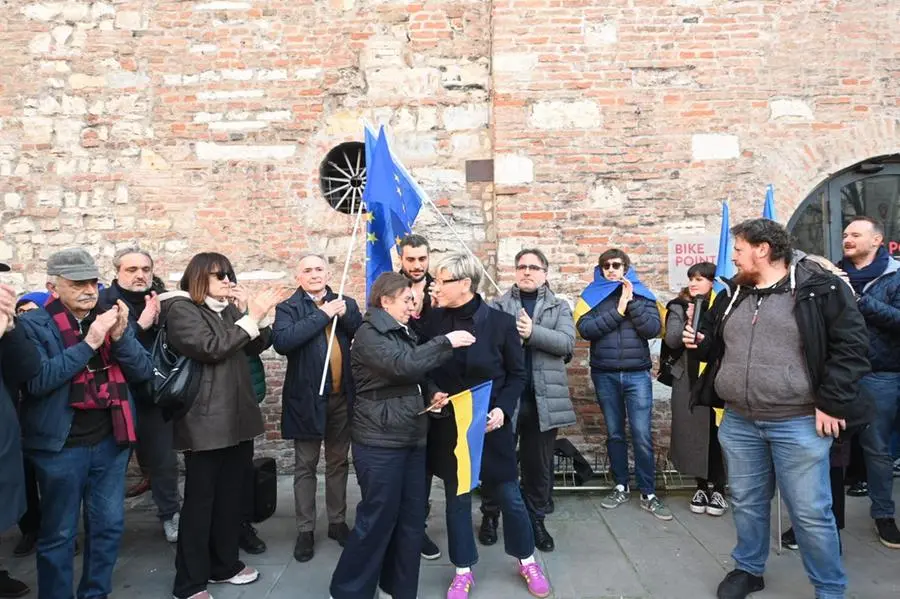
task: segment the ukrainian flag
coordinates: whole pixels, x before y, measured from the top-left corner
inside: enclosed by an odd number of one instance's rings
[[[457,464],[457,496],[471,492],[479,483],[485,431],[493,381],[489,381],[452,396],[448,399],[453,406],[457,432],[457,442],[454,452]]]
[[[594,266],[594,281],[585,288],[576,304],[574,312],[574,320],[576,325],[581,318],[613,293],[616,289],[623,284],[619,281],[611,281],[604,278],[600,266]],[[634,295],[643,297],[652,301],[656,301],[656,297],[638,278],[633,268],[629,268],[625,276],[633,285]]]

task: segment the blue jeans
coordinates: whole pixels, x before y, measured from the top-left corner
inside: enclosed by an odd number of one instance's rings
[[[533,556],[535,547],[532,524],[516,480],[486,487],[493,500],[499,503],[502,515],[504,546],[507,554],[519,560]],[[470,567],[477,563],[478,557],[472,523],[472,497],[470,492],[457,497],[455,484],[445,484],[446,504],[446,516],[448,535],[448,549],[450,561],[457,567]]]
[[[64,448],[59,452],[29,451],[28,456],[34,465],[41,499],[41,523],[37,546],[38,599],[72,599],[74,549],[80,510],[83,506],[85,534],[82,575],[77,591],[78,599],[104,598],[112,592],[112,576],[124,527],[124,496],[125,474],[130,451],[117,445],[111,436],[93,446]]]
[[[330,594],[335,599],[372,599],[378,586],[395,599],[415,599],[417,595],[422,541],[422,525],[425,519],[425,447],[387,448],[353,443],[352,449],[357,477],[362,493],[362,499],[357,507],[355,523],[331,579]]]
[[[793,418],[779,421],[751,421],[728,409],[719,429],[719,438],[728,468],[728,479],[732,496],[732,508],[738,541],[732,555],[736,568],[762,577],[769,551],[771,503],[777,483],[788,510],[806,571],[816,591],[816,599],[844,599],[847,581],[841,558],[838,532],[832,509],[829,454],[833,439],[816,435],[814,416]]]
[[[607,450],[615,483],[629,487],[628,453],[625,423],[626,413],[629,421],[635,459],[635,471],[638,488],[643,495],[655,494],[655,470],[654,453],[651,426],[653,401],[652,392],[652,385],[649,371],[624,372],[612,372],[592,371],[591,375],[596,392],[598,402],[602,410],[608,431]]]
[[[860,382],[861,390],[868,393],[874,403],[875,412],[871,423],[860,435],[860,444],[863,450],[866,466],[869,494],[871,501],[870,514],[873,519],[893,518],[895,514],[895,506],[892,498],[893,482],[891,445],[891,437],[900,406],[900,373],[884,372],[873,372],[863,377]]]

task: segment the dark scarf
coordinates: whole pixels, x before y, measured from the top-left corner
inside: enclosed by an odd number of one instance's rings
[[[472,300],[458,307],[445,309],[441,325],[442,332],[448,332],[456,330],[463,330],[475,335],[475,329],[474,315],[482,304],[482,298],[476,293]],[[467,368],[467,358],[469,347],[464,348],[457,348],[453,350],[454,363],[456,364],[458,373],[465,373]]]
[[[115,438],[118,444],[123,445],[135,443],[137,439],[134,426],[134,420],[128,398],[128,387],[120,367],[111,357],[111,342],[108,336],[87,366],[72,379],[70,390],[70,406],[74,409],[87,410],[108,409],[111,413]],[[73,347],[84,340],[77,320],[63,305],[59,299],[54,299],[44,307],[49,314],[60,331],[65,348]],[[93,311],[84,323],[92,322],[96,315]]]
[[[133,314],[134,313],[138,318],[146,306],[145,297],[151,293],[149,289],[143,292],[137,292],[124,289],[118,284],[117,280],[113,280],[111,285],[117,295],[127,302],[130,306]]]
[[[842,260],[839,265],[847,274],[853,288],[857,295],[861,295],[866,285],[877,278],[884,273],[887,268],[890,258],[886,249],[882,246],[878,248],[875,258],[871,264],[858,270],[851,260],[847,259]]]

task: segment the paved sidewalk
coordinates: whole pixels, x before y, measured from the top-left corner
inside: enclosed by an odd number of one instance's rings
[[[547,526],[556,539],[557,551],[539,556],[554,585],[556,599],[714,599],[716,586],[731,567],[729,556],[735,538],[731,515],[719,518],[690,514],[687,494],[666,497],[676,519],[665,524],[639,509],[636,499],[612,512],[599,507],[600,494],[557,493],[555,513],[547,518]],[[327,599],[330,577],[339,554],[339,546],[326,537],[322,500],[319,505],[320,516],[316,558],[305,564],[296,563],[291,555],[295,536],[291,479],[283,476],[279,482],[279,508],[275,516],[259,526],[260,535],[268,544],[267,554],[246,557],[246,562],[261,569],[261,580],[250,586],[210,588],[216,599]],[[175,547],[166,543],[151,507],[149,493],[133,503],[127,514],[126,533],[115,576],[115,599],[164,599],[171,596]],[[900,551],[889,550],[876,541],[868,515],[869,499],[848,498],[848,528],[843,534],[845,557],[850,579],[850,599],[895,599],[900,596]],[[471,599],[529,598],[512,560],[504,555],[501,542],[491,548],[479,547],[481,562],[475,567],[476,583]],[[753,595],[754,599],[792,599],[813,597],[813,590],[804,573],[798,552],[787,551],[780,556],[771,553],[764,592]],[[443,599],[453,569],[445,555],[435,562],[422,562],[419,599]],[[4,537],[0,554],[12,573],[35,585],[34,558],[16,559],[9,557],[16,534],[12,531]],[[446,549],[442,491],[435,488],[433,514],[429,530],[442,549]],[[350,494],[352,506],[358,499],[358,490],[351,476]],[[480,522],[476,501],[474,526]],[[900,497],[900,483],[895,484],[895,496]],[[80,574],[80,558],[76,566],[76,576]]]

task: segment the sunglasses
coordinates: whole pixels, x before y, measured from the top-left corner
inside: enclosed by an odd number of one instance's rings
[[[210,276],[215,276],[219,281],[223,281],[227,279],[233,283],[236,283],[236,276],[234,271],[216,271],[210,273]]]
[[[537,265],[529,264],[520,264],[516,266],[516,270],[521,271],[525,271],[527,270],[533,272],[540,272],[545,270],[545,268],[541,266]]]
[[[624,263],[620,261],[607,261],[602,264],[601,267],[604,270],[619,270],[624,267]]]

